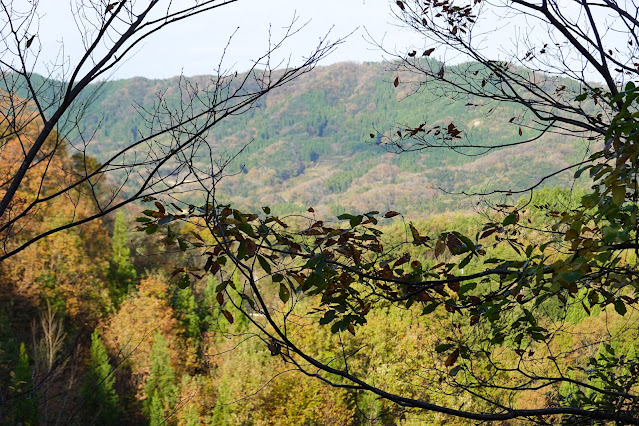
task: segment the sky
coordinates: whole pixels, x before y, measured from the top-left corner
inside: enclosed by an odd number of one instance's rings
[[[300,58],[311,53],[321,38],[330,32],[328,39],[334,40],[348,35],[346,41],[319,65],[326,65],[343,61],[381,61],[392,58],[375,44],[381,44],[387,51],[401,54],[430,47],[418,34],[400,25],[390,11],[397,8],[394,0],[241,0],[167,27],[145,40],[109,78],[114,79],[140,76],[150,78],[166,78],[183,74],[187,76],[214,74],[230,37],[233,36],[226,53],[223,70],[247,71],[254,61],[268,50],[269,30],[273,40],[278,40],[295,18],[297,28],[304,27],[279,50],[276,62],[291,57],[293,65],[300,62]],[[38,44],[41,49],[35,72],[50,76],[48,64],[64,61],[68,64],[76,63],[85,50],[71,11],[71,5],[85,0],[39,0]],[[512,59],[514,50],[520,57],[525,53],[520,42],[523,38],[543,44],[548,35],[544,27],[508,13],[509,8],[501,8],[503,15],[483,15],[479,33],[483,41],[479,44],[494,59]],[[433,56],[449,64],[465,60],[444,48],[438,48]],[[564,13],[579,12],[579,8],[573,0],[561,0]],[[161,0],[176,5],[198,0]],[[587,71],[586,76],[599,81],[598,74]],[[34,0],[14,0],[25,5]],[[127,0],[143,5],[146,0]],[[613,40],[611,46],[623,45],[625,40],[618,43]],[[90,0],[107,2],[113,0]],[[606,37],[615,37],[613,32]]]
[[[152,78],[168,78],[183,73],[188,76],[214,73],[215,68],[230,37],[235,33],[225,59],[226,67],[240,71],[248,69],[252,61],[267,50],[269,27],[274,39],[283,34],[284,30],[297,15],[297,26],[306,25],[280,50],[280,58],[287,58],[290,54],[294,59],[309,53],[322,37],[330,31],[329,39],[333,40],[350,34],[346,41],[321,64],[325,65],[342,61],[380,61],[384,59],[384,53],[370,41],[381,43],[390,51],[406,52],[410,46],[423,44],[422,40],[410,31],[399,27],[391,15],[391,2],[387,0],[332,0],[310,1],[276,0],[242,0],[195,18],[190,19],[167,28],[151,37],[115,73],[111,78],[127,78],[137,76]],[[63,57],[77,60],[84,50],[72,17],[68,0],[41,0],[40,5],[40,25],[38,33],[42,47],[40,64],[35,71],[45,73],[45,64],[58,60],[64,45]]]

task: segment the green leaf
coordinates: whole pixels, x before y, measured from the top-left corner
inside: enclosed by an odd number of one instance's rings
[[[268,262],[263,256],[259,255],[257,255],[257,258],[259,263],[262,268],[267,274],[271,274],[271,266]]]
[[[158,226],[155,224],[151,224],[146,227],[145,232],[149,235],[153,234],[154,233],[158,230]]]
[[[328,324],[333,321],[336,315],[336,311],[332,310],[330,310],[325,313],[325,315],[319,320],[320,325],[324,325]]]
[[[363,216],[361,215],[357,215],[359,216],[352,217],[349,222],[350,226],[353,228],[360,224],[362,222],[363,218]]]
[[[477,284],[473,282],[471,283],[469,283],[462,286],[461,287],[458,292],[458,295],[461,296],[469,291],[470,291],[474,290],[477,286]]]
[[[280,283],[279,296],[281,301],[285,303],[289,300],[290,296],[290,292],[286,285],[284,283]]]
[[[191,283],[188,274],[183,274],[177,284],[180,289],[184,289],[190,286]]]
[[[271,209],[269,207],[265,206],[266,207],[262,207],[262,209],[268,216],[271,212]]]
[[[178,238],[177,240],[181,251],[184,252],[187,250],[188,246],[186,242],[181,238]]]
[[[624,316],[627,311],[627,308],[623,301],[619,299],[618,299],[614,301],[614,305],[615,309],[620,315]]]
[[[558,280],[564,281],[568,283],[573,283],[578,281],[584,274],[582,271],[578,270],[574,271],[570,271],[559,274],[556,278]]]
[[[423,309],[422,314],[425,315],[432,313],[438,307],[440,303],[438,302],[433,302],[428,305],[426,305]]]
[[[237,252],[237,258],[241,260],[245,259],[247,255],[246,244],[245,240],[242,240],[239,245]]]
[[[612,188],[612,201],[615,205],[619,206],[623,205],[623,204],[625,200],[626,190],[625,186],[616,186]]]
[[[473,254],[471,253],[463,259],[460,263],[458,267],[459,269],[463,269],[469,263],[472,258]]]
[[[151,221],[153,220],[147,217],[138,217],[137,219],[136,217],[136,222],[146,223]]]
[[[453,232],[468,248],[469,249],[474,251],[475,250],[475,246],[474,244],[469,238],[462,234],[458,232]]]
[[[513,214],[510,214],[504,218],[503,223],[502,221],[503,226],[507,226],[513,224],[517,221],[517,215]]]
[[[435,347],[436,352],[441,353],[446,351],[451,348],[455,346],[455,344],[447,343],[449,344],[441,344]]]
[[[455,377],[459,372],[462,368],[462,366],[458,365],[456,366],[450,370],[449,374],[451,377]]]
[[[239,229],[244,233],[249,236],[254,237],[256,236],[255,232],[252,226],[247,223],[242,223],[238,225],[238,229]]]
[[[271,276],[272,280],[275,283],[283,281],[284,277],[282,274],[278,273],[275,274]]]
[[[575,101],[581,102],[582,101],[586,100],[587,96],[588,96],[587,93],[583,93],[575,97]]]

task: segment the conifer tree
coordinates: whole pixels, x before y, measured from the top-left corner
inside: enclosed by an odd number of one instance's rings
[[[197,308],[197,304],[195,298],[191,289],[188,287],[183,289],[178,289],[174,292],[173,299],[173,306],[178,316],[178,318],[182,326],[183,332],[186,338],[193,338],[198,340],[201,336],[200,319],[196,312]]]
[[[145,386],[145,391],[147,398],[145,405],[145,412],[150,420],[150,424],[158,424],[163,423],[177,401],[178,389],[175,383],[175,373],[172,367],[167,345],[166,341],[163,335],[159,331],[155,333],[151,356],[151,368],[150,375]]]
[[[113,232],[111,240],[111,251],[110,266],[108,276],[111,287],[111,293],[116,301],[122,298],[133,285],[137,277],[137,273],[130,259],[130,250],[127,243],[128,237],[128,232],[124,215],[121,211],[117,211],[115,218]]]
[[[91,342],[89,368],[82,391],[83,397],[86,401],[85,405],[88,418],[92,419],[96,424],[111,424],[118,418],[118,402],[119,398],[114,388],[115,379],[106,349],[98,331],[95,329],[91,336]]]

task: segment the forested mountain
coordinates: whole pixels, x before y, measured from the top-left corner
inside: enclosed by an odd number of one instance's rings
[[[520,114],[520,109],[505,103],[488,103],[480,99],[450,99],[435,82],[420,87],[411,82],[411,75],[395,73],[390,63],[340,63],[318,68],[279,90],[269,93],[250,111],[224,120],[215,126],[207,138],[216,156],[224,158],[245,149],[226,169],[228,176],[221,181],[218,195],[239,206],[253,209],[269,204],[277,214],[304,210],[309,206],[319,207],[319,214],[332,215],[347,211],[364,211],[396,208],[414,216],[421,216],[444,211],[467,209],[478,200],[450,195],[445,192],[479,192],[495,189],[523,189],[537,182],[544,176],[583,158],[586,143],[566,142],[564,135],[547,135],[535,142],[482,155],[482,150],[462,150],[438,149],[394,155],[383,144],[398,131],[424,123],[446,127],[452,123],[463,133],[457,144],[499,145],[517,141],[536,134],[527,128],[528,121],[509,123],[508,119]],[[170,108],[178,108],[188,85],[203,87],[213,84],[211,77],[201,76],[186,79],[152,80],[140,78],[107,82],[93,88],[83,122],[84,129],[96,132],[89,152],[101,161],[131,140],[136,140],[147,133],[147,125],[158,105],[166,104]],[[547,181],[549,185],[566,184],[571,181],[571,174],[564,174]],[[392,83],[397,75],[402,80],[397,88]]]
[[[252,321],[265,321],[242,291],[247,282],[234,266],[217,263],[217,273],[198,278],[196,272],[207,260],[175,242],[177,233],[198,235],[198,224],[176,225],[166,233],[150,222],[164,219],[161,213],[130,205],[126,211],[51,236],[0,263],[0,379],[4,398],[1,422],[29,424],[139,424],[292,425],[437,424],[451,420],[434,412],[410,410],[349,387],[335,389],[292,368],[260,335]],[[391,64],[340,64],[320,68],[261,99],[256,108],[222,121],[207,137],[215,157],[224,158],[243,150],[228,166],[217,195],[239,207],[278,214],[316,208],[317,216],[393,209],[417,218],[413,225],[431,235],[451,230],[480,235],[484,218],[468,212],[477,200],[440,191],[482,191],[498,188],[521,189],[580,159],[587,144],[548,134],[532,144],[484,153],[476,150],[432,150],[394,155],[383,144],[399,131],[424,123],[446,127],[453,123],[466,137],[458,141],[489,145],[505,144],[533,135],[524,122],[508,123],[519,111],[508,104],[482,105],[479,99],[450,100],[438,88],[416,87],[403,73],[397,86]],[[459,355],[444,355],[458,335],[481,336],[473,322],[453,329],[442,305],[433,317],[421,316],[421,308],[397,308],[382,299],[356,332],[334,334],[316,307],[316,300],[300,290],[264,275],[266,304],[284,312],[290,304],[296,342],[318,358],[338,361],[343,354],[353,354],[348,367],[381,387],[413,397],[482,412],[492,409],[483,396],[463,396],[445,381],[456,374],[446,372]],[[127,142],[144,136],[149,116],[137,112],[152,111],[161,99],[167,106],[178,107],[184,95],[178,87],[208,84],[208,76],[188,79],[150,80],[141,78],[101,83],[89,95],[81,126],[96,129],[88,151],[101,162]],[[565,320],[564,332],[549,350],[574,355],[574,365],[583,366],[591,353],[570,352],[575,345],[588,345],[597,351],[609,325],[621,328],[623,318],[610,307],[594,308],[587,318],[578,303],[544,302],[541,324]],[[48,222],[70,214],[88,218],[97,208],[92,201],[78,195],[87,188],[77,188],[78,202],[60,202],[32,215],[21,239],[42,233]],[[60,182],[82,172],[76,150],[82,142],[72,128],[63,138],[48,167]],[[512,403],[519,408],[571,403],[572,388],[563,383],[550,393],[528,390]],[[410,254],[428,274],[457,256],[409,243]],[[535,192],[533,204],[572,209],[575,198],[568,189],[554,188]],[[386,247],[398,247],[415,228],[399,220],[379,225]],[[47,194],[55,189],[37,187],[44,162],[30,174],[20,200]],[[521,209],[521,220],[541,229],[555,220],[543,211]],[[10,154],[21,150],[17,136],[6,143],[0,169],[10,173],[16,162]],[[620,333],[614,350],[634,356],[634,346],[628,333]],[[560,175],[544,183],[557,187],[572,182],[571,175]],[[489,256],[504,254],[494,238],[485,246]],[[40,124],[35,121],[19,137],[32,141]],[[535,365],[548,371],[555,359],[543,356]],[[109,192],[113,182],[98,182],[91,190]],[[491,365],[481,359],[478,372],[492,376]],[[507,398],[507,392],[495,386],[488,397]],[[463,264],[471,274],[480,270],[475,260]],[[271,269],[262,258],[260,274]],[[311,236],[310,228],[291,238]],[[470,420],[452,420],[450,424],[470,424]],[[396,272],[405,261],[398,260],[393,267]],[[517,351],[503,355],[513,361]],[[541,239],[531,231],[532,242]]]

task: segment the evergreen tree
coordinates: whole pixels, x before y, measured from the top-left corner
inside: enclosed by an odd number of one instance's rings
[[[185,409],[186,412],[183,419],[185,426],[199,426],[201,423],[198,411],[193,403],[187,405]]]
[[[201,302],[202,309],[199,310],[199,317],[203,330],[208,331],[214,330],[217,326],[216,318],[219,314],[219,304],[216,299],[216,288],[218,283],[210,274],[207,278],[206,286],[204,290],[202,304]]]
[[[108,277],[111,287],[111,292],[114,300],[119,301],[133,285],[137,277],[137,273],[130,259],[130,250],[127,244],[128,234],[125,217],[121,211],[117,211],[115,218],[113,232],[111,240],[111,258],[109,259],[110,265]]]
[[[178,389],[175,383],[175,373],[172,367],[167,345],[164,336],[158,331],[155,335],[152,349],[150,357],[151,361],[151,368],[150,375],[145,386],[145,391],[147,398],[144,408],[151,424],[158,424],[164,421],[164,420],[177,401],[178,393]]]
[[[148,408],[149,426],[157,426],[163,424],[164,420],[165,412],[165,406],[163,402],[159,396],[157,390],[154,390],[153,393],[148,400]]]
[[[201,336],[200,319],[196,312],[197,306],[193,293],[189,287],[182,289],[177,289],[174,293],[172,300],[174,308],[177,314],[183,330],[184,335],[187,339],[192,338],[199,340]]]
[[[96,424],[111,424],[117,419],[118,413],[118,396],[114,388],[115,379],[106,349],[97,330],[94,330],[91,336],[91,342],[89,368],[82,391],[83,397],[86,401],[85,405],[88,418],[91,418]]]
[[[218,394],[214,408],[212,412],[211,419],[211,423],[216,425],[225,426],[229,424],[230,414],[230,408],[228,402],[230,399],[230,390],[228,384],[223,378],[218,388]]]

